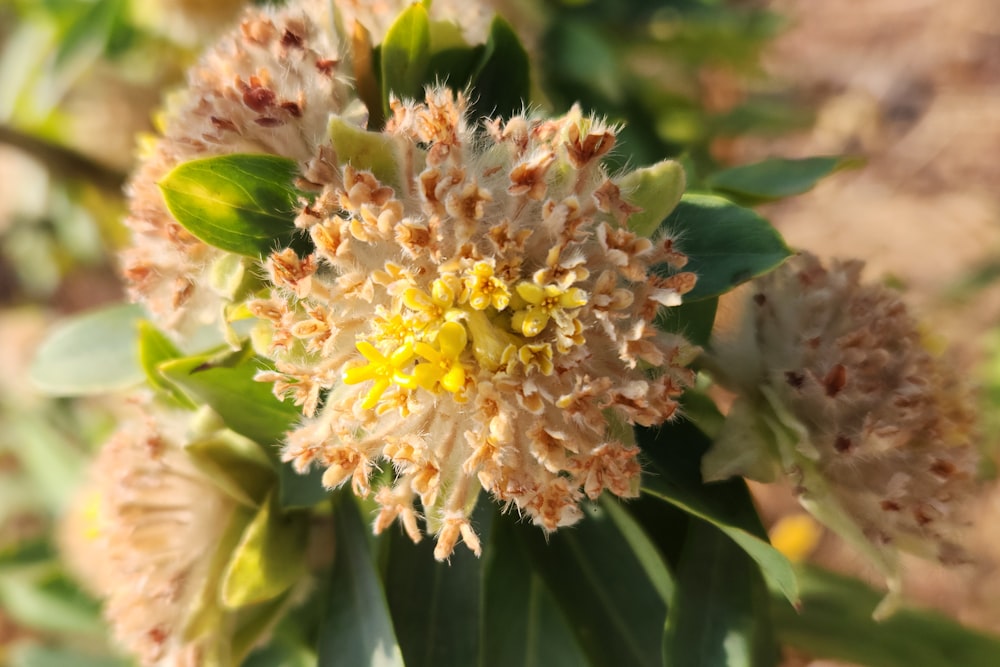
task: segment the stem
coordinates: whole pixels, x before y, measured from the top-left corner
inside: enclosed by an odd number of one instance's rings
[[[96,161],[89,157],[69,148],[61,146],[25,133],[6,125],[0,124],[0,143],[19,149],[40,161],[53,174],[64,179],[85,181],[103,190],[120,196],[125,182],[125,175]]]

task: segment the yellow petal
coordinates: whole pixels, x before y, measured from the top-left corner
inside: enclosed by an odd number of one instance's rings
[[[519,296],[529,303],[535,305],[540,304],[545,296],[545,293],[542,287],[534,283],[523,282],[516,285],[516,290]]]
[[[439,330],[437,339],[443,357],[450,359],[455,359],[460,355],[467,345],[468,339],[465,327],[456,322],[446,322]]]

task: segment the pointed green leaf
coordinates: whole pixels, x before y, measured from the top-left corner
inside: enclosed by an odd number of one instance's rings
[[[222,599],[225,606],[234,609],[274,599],[292,587],[305,573],[305,555],[308,537],[309,517],[306,512],[283,512],[272,495],[272,499],[263,504],[255,517],[245,531],[227,567],[222,584]]]
[[[855,158],[832,156],[801,159],[771,158],[758,163],[730,168],[715,173],[706,178],[706,183],[714,190],[743,199],[750,203],[757,203],[779,199],[804,193],[812,189],[819,180],[837,171],[844,169],[856,168],[863,165],[863,161]]]
[[[700,460],[711,444],[707,437],[689,421],[683,418],[654,429],[636,428],[637,442],[649,460],[648,473],[643,476],[642,489],[644,493],[668,502],[683,510],[716,526],[732,539],[756,561],[768,581],[782,591],[793,604],[798,600],[798,592],[795,574],[787,558],[771,546],[754,507],[745,483],[740,479],[708,484],[701,482]]]
[[[689,261],[683,270],[696,272],[698,280],[693,290],[684,297],[687,302],[720,295],[734,287],[774,268],[792,254],[779,233],[763,218],[753,211],[714,195],[686,194],[662,226],[677,239],[680,250],[688,256]]]
[[[480,61],[470,77],[473,94],[473,110],[478,115],[508,117],[520,112],[528,102],[530,95],[530,64],[528,55],[511,25],[500,16],[495,16],[491,24],[487,42]]]
[[[407,667],[438,667],[444,665],[475,665],[478,659],[481,621],[481,562],[460,542],[448,562],[437,562],[434,558],[435,539],[425,539],[416,545],[400,530],[394,528],[389,539],[388,554],[384,578],[387,597],[397,638]],[[480,510],[475,513],[473,523],[483,543],[488,543],[489,513],[481,520],[486,503],[480,503]]]
[[[86,313],[63,323],[51,333],[39,348],[30,371],[30,379],[42,392],[59,396],[79,396],[110,392],[127,388],[142,381],[142,370],[139,365],[136,341],[136,324],[145,316],[142,308],[136,304],[110,306]]]
[[[266,154],[230,154],[185,162],[177,166],[160,181],[159,186],[168,208],[177,221],[196,237],[208,244],[227,251],[251,257],[260,257],[277,248],[288,246],[294,241],[305,243],[305,236],[296,237],[294,222],[300,194],[293,184],[299,169],[294,160]]]
[[[665,160],[656,164],[629,172],[616,182],[628,202],[643,209],[628,218],[628,227],[638,235],[651,236],[680,201],[685,188],[686,180],[683,166],[675,160]]]
[[[674,593],[675,583],[663,556],[639,523],[628,512],[623,504],[608,495],[604,495],[599,503],[629,546],[634,556],[641,564],[652,585],[663,600],[668,603]]]
[[[784,643],[801,649],[816,657],[856,663],[868,667],[937,667],[948,665],[967,667],[994,667],[1000,654],[1000,637],[967,628],[939,613],[904,607],[883,621],[877,622],[871,618],[884,595],[861,582],[814,567],[805,567],[798,573],[802,588],[802,606],[799,612],[789,608],[778,596],[772,596],[772,613],[779,637]]]
[[[661,658],[661,637],[666,615],[666,605],[626,540],[603,508],[593,505],[588,507],[586,517],[571,529],[562,529],[546,537],[538,527],[526,525],[515,527],[535,566],[568,620],[571,628],[593,667],[617,667],[621,665],[659,667]]]
[[[368,545],[368,529],[362,521],[356,504],[349,492],[341,493],[334,511],[336,555],[325,612],[321,621],[318,666],[323,667],[341,665],[367,665],[382,667],[403,666],[402,654],[397,643],[383,588],[374,565]]]
[[[160,365],[158,369],[163,376],[189,393],[191,397],[212,407],[224,421],[229,428],[266,446],[282,441],[286,432],[302,414],[290,400],[280,401],[273,395],[270,383],[255,382],[254,377],[262,367],[262,362],[253,357],[233,367],[213,363],[210,357],[198,356],[169,361]]]
[[[426,7],[421,3],[414,3],[400,14],[390,27],[381,45],[381,65],[383,101],[387,114],[390,93],[402,98],[423,99],[423,85],[433,82],[426,81],[430,60],[430,23]]]
[[[665,667],[773,667],[778,663],[779,653],[770,623],[767,591],[759,570],[743,550],[716,528],[703,521],[693,521],[687,533],[677,573],[676,593],[671,602],[663,642],[663,663]]]
[[[483,635],[479,667],[506,667],[516,665],[526,667],[577,667],[588,664],[584,653],[569,627],[567,619],[546,587],[542,578],[534,569],[518,537],[513,517],[496,516],[491,538],[483,556],[484,580]]]

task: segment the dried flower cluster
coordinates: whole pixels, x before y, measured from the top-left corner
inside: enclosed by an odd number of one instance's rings
[[[225,647],[220,629],[194,613],[212,606],[203,599],[213,563],[212,557],[238,505],[193,464],[182,448],[189,435],[184,415],[143,413],[137,420],[124,424],[102,449],[92,465],[89,485],[79,497],[79,505],[64,527],[64,551],[83,582],[105,601],[105,614],[117,642],[146,665],[198,667]]]
[[[743,470],[731,469],[741,456],[733,443],[748,441],[736,434],[760,428],[760,415],[773,415],[772,429],[788,438],[791,448],[773,454],[796,481],[803,503],[837,522],[833,508],[839,508],[876,550],[885,552],[900,548],[948,563],[963,557],[956,535],[964,523],[960,505],[971,493],[979,455],[974,443],[974,417],[969,393],[954,367],[928,350],[928,342],[896,294],[886,287],[861,283],[862,263],[855,261],[835,263],[827,270],[814,255],[802,254],[753,285],[743,326],[733,340],[719,342],[715,359],[724,382],[742,395],[717,451],[709,456],[708,467],[720,473],[761,471],[743,459]]]
[[[251,303],[251,311],[272,324],[269,354],[277,358],[277,372],[261,373],[281,395],[292,394],[308,419],[289,436],[284,455],[303,471],[315,462],[326,468],[324,483],[332,488],[350,479],[356,494],[369,494],[371,476],[384,459],[395,469],[395,480],[374,492],[382,510],[374,525],[378,532],[399,517],[412,539],[419,539],[415,501],[419,498],[430,531],[438,534],[437,558],[448,557],[460,535],[477,554],[480,548],[467,518],[481,487],[549,531],[580,519],[579,501],[607,490],[621,496],[635,496],[640,468],[636,448],[616,423],[654,425],[670,418],[688,376],[689,344],[652,326],[660,307],[676,305],[695,280],[688,272],[661,279],[649,273],[654,264],[684,265],[669,236],[653,242],[626,229],[633,208],[599,160],[614,145],[615,130],[576,111],[549,121],[526,116],[488,122],[480,133],[464,117],[464,100],[445,89],[431,89],[423,102],[393,102],[393,116],[379,139],[398,153],[399,173],[360,171],[322,145],[305,176],[323,188],[296,221],[312,237],[317,252],[302,259],[289,250],[272,253],[267,265],[277,290],[273,299]]]

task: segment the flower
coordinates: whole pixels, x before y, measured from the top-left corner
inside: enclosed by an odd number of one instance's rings
[[[278,251],[270,257],[271,295],[250,304],[250,310],[270,325],[261,353],[274,357],[276,369],[257,376],[304,407],[305,421],[289,434],[283,455],[302,473],[314,463],[326,469],[322,483],[333,488],[349,481],[358,495],[373,493],[382,510],[374,521],[377,533],[399,518],[412,539],[419,541],[418,500],[429,532],[437,534],[436,558],[448,558],[460,537],[477,554],[480,546],[468,518],[481,488],[550,532],[581,518],[580,500],[597,498],[605,489],[624,497],[636,495],[640,468],[628,424],[656,425],[671,417],[690,374],[684,367],[694,351],[684,339],[658,331],[653,324],[661,306],[676,305],[694,283],[693,274],[680,272],[664,278],[650,272],[658,264],[680,269],[685,261],[668,235],[652,240],[628,231],[628,215],[638,210],[600,163],[615,142],[615,129],[576,110],[551,120],[525,114],[476,126],[465,117],[465,98],[444,88],[428,88],[424,102],[392,100],[392,116],[381,136],[369,132],[368,143],[379,142],[399,158],[377,174],[343,156],[326,164],[321,190],[295,222],[310,233],[316,252],[303,259]],[[372,477],[385,461],[394,471],[373,486]],[[285,264],[309,265],[308,271],[288,272]],[[322,144],[315,159],[330,155]]]
[[[132,233],[132,245],[122,253],[123,270],[132,300],[142,302],[161,326],[187,332],[201,325],[219,323],[232,293],[213,276],[233,270],[231,257],[197,239],[172,217],[156,184],[177,165],[190,160],[235,153],[265,153],[293,159],[302,164],[302,178],[309,182],[323,163],[313,164],[316,146],[326,138],[331,117],[338,117],[355,127],[364,127],[369,114],[352,86],[353,69],[349,52],[355,21],[367,28],[373,45],[381,41],[392,18],[391,9],[404,6],[401,1],[366,4],[346,1],[294,0],[282,9],[248,8],[238,28],[225,35],[188,74],[188,86],[170,99],[162,116],[162,137],[147,142],[142,160],[129,185],[130,210],[126,222]],[[430,10],[432,20],[454,20],[467,37],[480,39],[486,30],[485,9],[480,4],[439,1]],[[244,266],[246,273],[255,274],[257,266]],[[335,8],[341,20],[335,22],[331,14]],[[335,30],[333,25],[341,25],[346,35]]]
[[[90,478],[63,527],[63,548],[68,561],[91,591],[106,601],[105,613],[116,640],[146,666],[193,667],[203,665],[214,651],[223,650],[223,630],[197,616],[206,609],[205,597],[215,552],[237,510],[237,503],[194,465],[182,448],[189,437],[183,415],[146,413],[136,420],[121,427],[99,453],[92,465]]]
[[[869,555],[892,577],[896,569],[895,549],[903,549],[950,564],[964,558],[959,536],[966,523],[962,504],[972,494],[978,461],[972,400],[956,368],[929,350],[929,340],[891,289],[861,282],[861,261],[835,262],[828,270],[815,256],[803,253],[752,285],[743,322],[734,336],[713,343],[712,362],[722,383],[739,394],[722,434],[703,463],[706,478],[715,479],[739,473],[769,482],[778,467],[793,478],[802,504]]]

